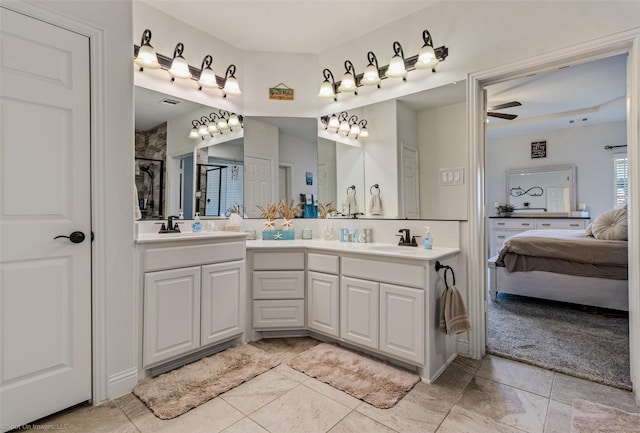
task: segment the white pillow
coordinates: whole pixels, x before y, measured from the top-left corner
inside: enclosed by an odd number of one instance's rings
[[[609,240],[628,240],[628,230],[627,211],[626,206],[619,209],[614,209],[599,216],[591,225],[591,232],[596,239]]]

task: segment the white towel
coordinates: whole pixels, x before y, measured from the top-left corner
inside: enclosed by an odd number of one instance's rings
[[[383,214],[382,209],[382,204],[379,190],[375,190],[377,191],[372,192],[371,198],[369,204],[369,214],[374,215],[381,215]]]
[[[441,300],[442,304],[440,327],[442,331],[449,335],[453,335],[461,333],[471,328],[470,322],[468,319],[467,312],[461,295],[456,287],[452,285],[452,286],[446,288]]]
[[[347,193],[346,201],[343,205],[343,213],[349,213],[347,214],[352,215],[360,212],[358,206],[357,201],[354,194]]]
[[[141,211],[139,207],[139,202],[137,188],[134,182],[134,220],[138,220],[142,219],[142,215]]]

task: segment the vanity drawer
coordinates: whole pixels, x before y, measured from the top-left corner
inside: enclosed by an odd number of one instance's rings
[[[307,266],[310,271],[315,271],[334,274],[339,274],[339,257],[333,255],[313,253],[308,253],[307,260]]]
[[[304,270],[305,266],[304,259],[304,252],[271,252],[269,253],[254,253],[253,258],[253,270]]]
[[[542,219],[536,221],[536,229],[573,229],[577,230],[586,228],[587,222],[589,220],[583,219]]]
[[[229,261],[244,260],[245,256],[245,246],[244,242],[227,242],[221,243],[192,245],[152,248],[146,249],[144,253],[144,259],[143,272],[186,267],[204,264],[209,264]]]
[[[254,271],[252,281],[253,299],[291,299],[304,298],[304,271]]]
[[[511,218],[491,219],[493,228],[498,229],[517,229],[526,230],[535,228],[535,219],[524,219],[516,217],[517,218]]]
[[[424,288],[425,284],[425,268],[424,266],[401,263],[376,261],[349,257],[342,257],[342,271],[341,275],[363,279],[413,287]]]
[[[259,300],[253,302],[253,327],[257,329],[294,328],[304,328],[305,321],[304,308],[304,300]]]

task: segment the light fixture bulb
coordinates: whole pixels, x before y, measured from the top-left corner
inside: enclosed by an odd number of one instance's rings
[[[364,138],[369,137],[369,133],[366,127],[362,127],[358,136]]]
[[[218,121],[217,126],[220,131],[221,132],[229,128],[229,126],[226,119],[224,118],[220,118]]]
[[[419,53],[418,58],[414,66],[417,69],[432,69],[439,64],[439,60],[436,57],[434,49],[430,45],[425,44],[421,49]]]
[[[189,79],[193,76],[189,70],[189,66],[186,60],[181,56],[176,56],[172,62],[171,67],[168,71],[173,78]]]
[[[203,137],[204,136],[208,134],[208,130],[207,125],[203,124],[201,124],[198,128],[198,134]]]
[[[223,91],[226,95],[239,95],[242,93],[240,89],[238,81],[234,76],[231,76],[226,79]]]
[[[160,69],[161,67],[160,63],[158,62],[157,55],[153,47],[149,44],[145,44],[139,48],[137,57],[134,60],[135,64],[142,68],[153,69]]]
[[[198,82],[199,86],[209,88],[214,88],[218,87],[216,77],[214,71],[209,67],[205,67],[201,72]]]
[[[327,127],[327,129],[330,129],[334,131],[337,131],[340,125],[340,123],[336,115],[334,113],[330,118]]]
[[[229,118],[228,123],[229,127],[231,128],[240,126],[240,121],[238,117],[235,113],[232,113]]]
[[[326,99],[333,99],[335,98],[335,94],[334,89],[332,83],[328,80],[324,80],[319,91],[318,96],[318,97]]]
[[[349,134],[349,135],[354,137],[358,137],[360,133],[360,128],[357,124],[353,124],[350,129]]]
[[[208,122],[207,127],[209,133],[212,134],[219,132],[216,124],[215,121],[210,121],[212,122]]]
[[[349,72],[345,72],[343,76],[339,88],[338,86],[338,91],[343,92],[355,92],[357,88],[355,80],[353,74]]]
[[[192,128],[188,136],[188,138],[192,139],[196,139],[200,138],[200,136],[197,128]]]
[[[388,78],[404,78],[407,74],[405,67],[403,58],[399,55],[395,54],[392,58],[389,63],[388,69],[385,74]]]
[[[350,129],[350,126],[347,120],[342,120],[338,129],[338,133],[344,133],[345,135],[349,133]]]
[[[375,65],[369,64],[365,69],[361,80],[361,84],[366,85],[378,85],[381,80],[378,70]]]

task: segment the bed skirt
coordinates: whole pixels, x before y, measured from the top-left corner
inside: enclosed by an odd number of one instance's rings
[[[628,311],[628,280],[619,280],[591,277],[577,276],[540,271],[520,272],[509,272],[504,268],[495,264],[497,256],[488,259],[489,281],[489,289],[492,300],[496,301],[497,293],[507,293],[544,299],[593,306],[618,310]]]

